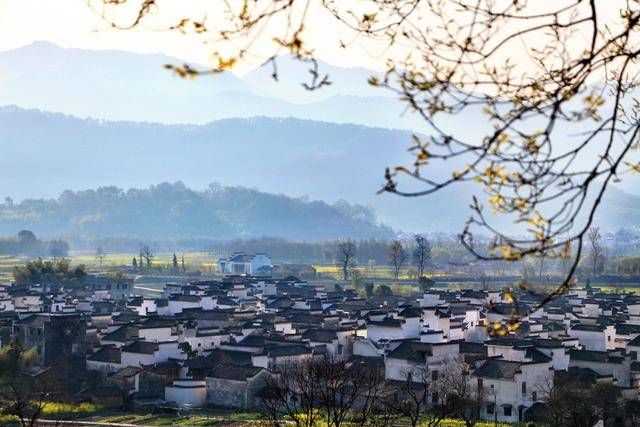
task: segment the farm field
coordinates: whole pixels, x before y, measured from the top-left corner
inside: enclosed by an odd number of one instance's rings
[[[181,257],[184,256],[185,264],[186,268],[190,271],[194,271],[198,270],[204,273],[214,273],[216,269],[216,263],[217,259],[214,256],[204,252],[180,252],[176,254],[179,264],[181,261]],[[139,258],[139,254],[135,253],[107,253],[103,261],[102,265],[105,269],[117,267],[131,266],[133,257]],[[95,253],[86,251],[72,251],[69,255],[72,264],[83,264],[92,269],[99,269],[99,261],[95,258]],[[173,256],[172,252],[156,253],[153,260],[153,265],[169,269],[172,267]]]
[[[115,253],[107,253],[102,264],[102,270],[94,252],[84,251],[73,251],[68,255],[72,264],[85,264],[90,272],[107,271],[115,271],[131,265],[134,256],[138,258],[138,254],[125,252]],[[381,281],[390,284],[393,290],[402,293],[409,293],[418,289],[410,283],[416,279],[405,271],[399,276],[397,285],[394,283],[392,270],[389,266],[375,265],[373,266],[360,266],[355,268],[360,274],[363,280]],[[204,252],[181,252],[177,254],[179,266],[183,255],[187,271],[192,273],[199,272],[203,275],[217,274],[217,259],[215,255]],[[9,286],[13,278],[13,267],[27,262],[28,258],[24,256],[5,256],[0,256],[0,286]],[[640,294],[640,283],[613,283],[605,285],[595,284],[593,286],[606,292],[617,293],[633,293]],[[173,253],[167,252],[156,254],[153,263],[154,267],[159,267],[158,275],[166,274],[171,276],[172,268]],[[318,279],[342,280],[342,271],[339,266],[331,265],[313,265],[318,274]],[[478,283],[459,283],[455,282],[447,283],[447,274],[440,272],[434,272],[426,275],[439,282],[445,287],[451,290],[467,289],[471,287],[477,287]],[[136,286],[142,294],[151,296],[161,291],[163,284],[150,282],[141,283]],[[142,276],[140,282],[146,282]]]

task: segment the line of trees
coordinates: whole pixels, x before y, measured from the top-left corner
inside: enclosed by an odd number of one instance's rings
[[[405,243],[397,239],[383,245],[381,248],[385,250],[386,257],[385,261],[392,269],[393,276],[397,280],[401,273],[402,269],[410,263],[416,269],[415,274],[416,278],[421,278],[425,276],[426,269],[432,266],[432,251],[430,242],[424,235],[416,234],[411,242]],[[349,239],[337,243],[335,262],[341,268],[343,279],[345,281],[356,274],[354,269],[357,265],[357,261],[359,253],[359,245],[354,241]]]
[[[34,257],[39,256],[44,257],[49,256],[53,258],[60,258],[67,257],[70,249],[69,243],[61,239],[53,239],[48,241],[39,239],[31,230],[22,230],[14,237],[8,237],[0,238],[0,254],[5,255],[22,255]]]
[[[73,288],[81,286],[84,278],[88,274],[84,265],[71,266],[69,259],[63,258],[52,260],[45,260],[39,258],[28,262],[22,266],[14,266],[13,271],[14,280],[17,285],[30,285],[37,284],[50,285],[50,284]]]

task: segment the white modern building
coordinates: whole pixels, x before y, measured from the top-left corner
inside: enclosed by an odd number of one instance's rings
[[[269,274],[272,260],[266,253],[257,253],[252,255],[241,252],[237,252],[232,254],[229,258],[218,260],[218,269],[221,273],[230,274],[246,274],[255,275],[263,273]]]

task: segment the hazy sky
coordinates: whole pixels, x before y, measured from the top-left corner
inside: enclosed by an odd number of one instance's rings
[[[86,0],[0,0],[0,50],[13,49],[42,39],[66,47],[73,47],[91,49],[112,49],[146,53],[155,53],[160,52],[192,62],[206,64],[211,60],[212,46],[205,46],[199,38],[165,31],[155,31],[151,29],[122,31],[111,29],[96,10],[89,7]],[[382,66],[381,52],[369,44],[366,48],[359,42],[353,43],[348,51],[337,49],[340,40],[351,36],[338,30],[331,17],[321,10],[316,10],[314,14],[314,26],[307,30],[316,42],[316,55],[322,59],[335,65],[350,66],[365,66],[371,68],[378,68]],[[175,17],[178,13],[171,15],[171,8],[178,4],[180,8],[180,16],[189,10],[193,17],[200,17],[206,14],[209,22],[214,21],[217,13],[220,20],[219,7],[204,9],[202,5],[219,5],[223,2],[205,2],[197,0],[181,0],[177,2],[160,1],[161,9],[165,14]],[[263,61],[256,57],[252,63],[241,65],[237,71],[241,73],[259,65]],[[101,4],[101,0],[92,0],[95,8]],[[268,43],[272,43],[271,39],[265,37]],[[118,18],[126,16],[121,13]]]

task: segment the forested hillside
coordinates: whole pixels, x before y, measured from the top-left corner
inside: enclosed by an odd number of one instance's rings
[[[10,198],[0,205],[0,234],[13,235],[20,229],[29,229],[42,236],[68,236],[76,238],[117,237],[158,239],[185,238],[205,238],[222,239],[273,236],[294,240],[324,240],[344,237],[359,238],[384,238],[392,236],[391,228],[377,224],[374,212],[369,208],[340,201],[333,204],[266,193],[240,187],[228,187],[212,184],[202,192],[189,189],[182,182],[158,184],[145,189],[124,190],[116,187],[102,187],[95,190],[65,191],[56,199],[28,199],[16,204]]]

